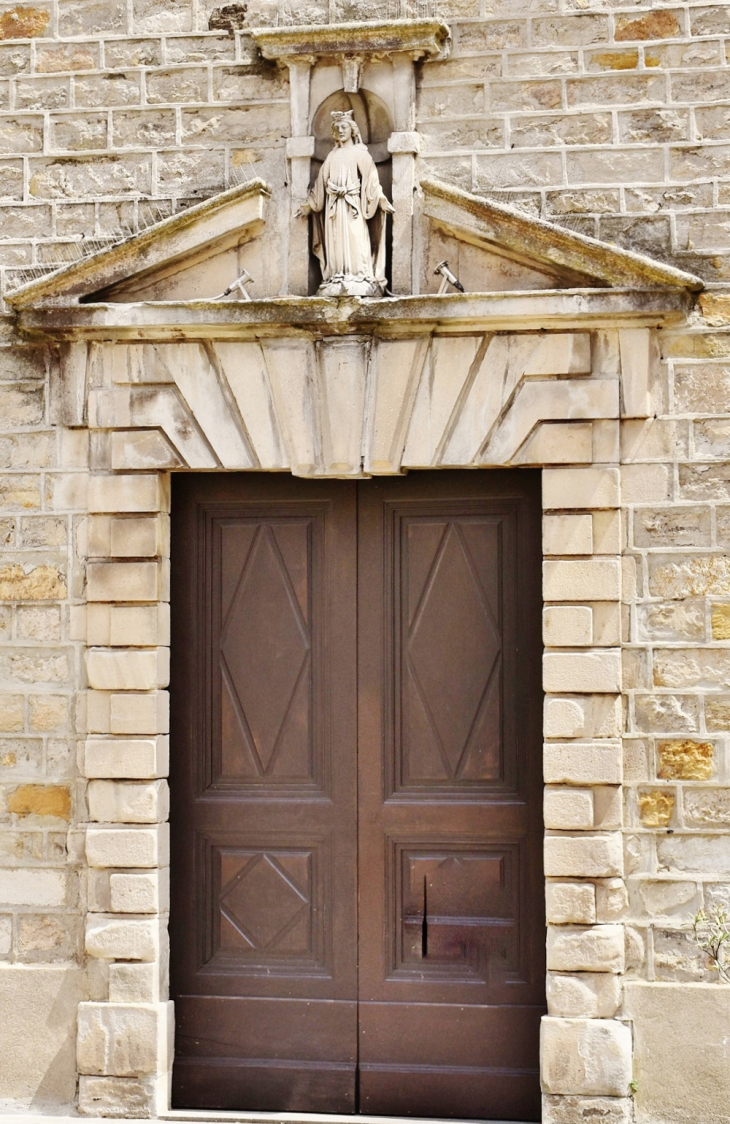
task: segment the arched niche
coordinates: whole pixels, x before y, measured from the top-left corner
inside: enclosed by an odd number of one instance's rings
[[[327,96],[314,110],[311,121],[311,134],[314,139],[314,155],[311,161],[310,187],[314,183],[324,161],[333,146],[331,113],[336,112],[351,111],[360,131],[363,142],[368,148],[376,164],[381,184],[388,199],[392,202],[392,157],[388,150],[388,140],[393,131],[393,118],[384,100],[374,93],[361,87],[357,92],[336,91]],[[310,229],[310,252],[309,293],[315,293],[321,281],[320,265],[311,250],[311,233]],[[388,215],[387,253],[387,277],[392,280],[392,224]]]

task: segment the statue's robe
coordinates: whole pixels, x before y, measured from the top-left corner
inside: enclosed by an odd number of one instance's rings
[[[313,250],[321,265],[323,283],[354,281],[364,283],[377,283],[382,292],[386,284],[385,269],[386,265],[385,214],[380,204],[387,201],[380,184],[376,166],[365,145],[358,143],[334,148],[326,158],[307,200],[314,214]]]

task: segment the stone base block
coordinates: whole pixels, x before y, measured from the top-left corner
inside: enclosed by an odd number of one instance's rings
[[[78,1003],[85,999],[85,973],[81,968],[58,966],[19,966],[1,965],[0,973],[0,1104],[11,1105],[13,1112],[31,1104],[35,1111],[57,1110],[74,1102],[76,1090],[75,1037]]]
[[[633,1021],[635,1044],[636,1120],[641,1123],[660,1121],[664,1124],[725,1124],[730,1121],[730,1067],[728,1063],[727,1044],[730,1040],[730,987],[717,983],[646,983],[637,981],[625,985],[625,1011]]]
[[[630,1098],[615,1098],[593,1097],[561,1096],[543,1095],[543,1105],[542,1124],[629,1124],[632,1120],[632,1102]]]
[[[148,1004],[96,1003],[81,1003],[78,1014],[78,1058],[79,1072],[86,1076],[107,1077],[135,1077],[167,1073],[171,1066],[173,1034],[173,1003]]]
[[[632,1041],[629,1027],[617,1021],[604,1019],[556,1018],[548,1016],[541,1020],[541,1059],[543,1091],[557,1095],[627,1097],[632,1076]]]
[[[85,1115],[98,1117],[147,1118],[155,1115],[155,1089],[153,1079],[87,1076],[81,1076],[79,1082],[79,1112]]]

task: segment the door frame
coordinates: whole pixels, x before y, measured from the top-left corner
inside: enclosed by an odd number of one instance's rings
[[[506,399],[491,444],[504,453],[488,467],[541,466],[543,515],[545,859],[548,931],[548,1016],[544,1018],[541,1055],[543,1089],[549,1102],[569,1096],[610,1097],[629,1105],[632,1037],[620,1009],[624,953],[621,797],[621,692],[622,544],[619,475],[619,394],[609,401],[607,383],[620,384],[624,353],[649,384],[649,329],[593,332],[593,374],[582,381],[599,386],[604,406],[576,419],[564,375],[524,381],[523,397]],[[118,454],[102,455],[89,480],[86,588],[74,610],[75,636],[87,645],[86,736],[81,748],[81,771],[89,783],[90,822],[86,831],[86,859],[95,888],[87,915],[86,951],[108,965],[108,987],[79,1007],[78,1054],[81,1105],[92,1113],[100,1097],[115,1097],[119,1114],[138,1115],[141,1102],[151,1114],[170,1115],[169,1091],[174,1037],[174,1011],[167,998],[169,851],[167,826],[169,615],[169,468],[152,469],[141,455],[150,427],[131,425],[127,415],[100,433]],[[609,1073],[586,1074],[580,1058],[607,1041],[617,1060]],[[596,997],[582,1009],[571,998],[571,981]],[[631,573],[624,573],[623,597],[631,597]],[[437,460],[427,467],[476,467]],[[110,379],[118,381],[119,361],[115,358]],[[110,352],[130,345],[98,345]]]

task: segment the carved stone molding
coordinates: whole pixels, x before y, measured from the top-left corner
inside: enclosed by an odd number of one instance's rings
[[[315,338],[307,334],[235,341],[129,344],[72,344],[65,349],[56,406],[65,424],[86,424],[96,432],[94,468],[114,470],[167,469],[288,470],[303,477],[356,477],[393,474],[414,468],[593,462],[598,425],[626,415],[645,416],[650,409],[651,348],[648,328],[592,332],[486,332],[458,335],[432,333],[389,339],[360,334]]]

